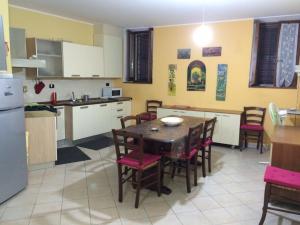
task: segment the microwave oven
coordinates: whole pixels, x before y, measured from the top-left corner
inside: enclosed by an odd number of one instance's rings
[[[102,90],[102,97],[107,98],[115,98],[122,97],[122,88],[117,88],[107,87],[103,87]]]

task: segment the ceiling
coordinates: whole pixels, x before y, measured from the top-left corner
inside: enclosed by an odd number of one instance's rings
[[[283,15],[300,14],[300,0],[9,0],[9,3],[15,5],[31,9],[93,23],[106,23],[128,28],[171,25],[193,23],[200,23],[203,17],[205,21],[215,21],[251,18],[269,17]]]

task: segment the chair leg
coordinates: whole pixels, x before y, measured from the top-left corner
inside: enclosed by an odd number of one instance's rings
[[[203,177],[206,177],[206,165],[205,152],[205,148],[202,148],[201,150],[202,154],[201,152],[202,156],[201,154],[202,160],[201,158],[202,163],[201,161],[202,165],[202,173]]]
[[[176,169],[176,162],[172,162],[172,167],[171,178],[173,179],[175,175]]]
[[[137,172],[137,182],[136,195],[135,204],[135,208],[138,208],[139,204],[140,191],[141,187],[142,172],[143,171],[139,170]]]
[[[263,210],[261,219],[259,223],[259,225],[263,225],[266,217],[268,206],[269,201],[271,192],[271,185],[267,183],[266,184],[265,189],[264,200],[264,204],[262,210]]]
[[[198,152],[194,157],[194,186],[197,186],[197,164]]]
[[[157,193],[160,198],[161,195],[161,163],[159,160],[157,167]]]
[[[260,152],[262,155],[263,151],[263,142],[264,138],[264,134],[262,131],[260,141]]]
[[[119,188],[118,186],[119,190],[119,202],[122,202],[123,200],[123,190],[122,175],[122,167],[119,163],[118,165],[118,184]]]
[[[190,177],[190,160],[186,160],[186,180],[187,192],[189,193],[191,192]]]
[[[244,139],[244,135],[242,130],[240,130],[240,138],[239,143],[240,151],[244,150],[243,149]]]
[[[261,137],[261,133],[259,133],[258,136],[257,141],[257,145],[256,149],[258,150],[259,149]]]
[[[248,148],[248,136],[246,131],[244,134],[245,142],[245,146],[244,144],[245,148]]]
[[[209,145],[208,158],[208,170],[210,174],[211,172],[211,145]]]

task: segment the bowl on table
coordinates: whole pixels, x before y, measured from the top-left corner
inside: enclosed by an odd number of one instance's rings
[[[179,117],[163,117],[165,118],[161,118],[160,120],[164,125],[169,126],[176,126],[180,125],[183,121],[183,119]]]

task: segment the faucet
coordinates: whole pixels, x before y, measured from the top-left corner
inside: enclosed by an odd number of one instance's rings
[[[75,95],[73,91],[72,92],[72,99],[71,99],[74,103],[76,100]]]

